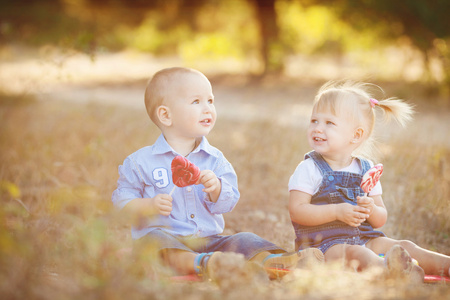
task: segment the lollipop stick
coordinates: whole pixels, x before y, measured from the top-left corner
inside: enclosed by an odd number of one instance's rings
[[[169,196],[172,196],[173,193],[176,188],[176,185],[174,185],[174,186],[170,193],[169,192]]]

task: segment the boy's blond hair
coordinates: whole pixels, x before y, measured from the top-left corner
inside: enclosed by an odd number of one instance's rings
[[[202,73],[196,70],[188,68],[180,67],[173,67],[169,68],[163,69],[154,74],[152,78],[148,83],[145,92],[145,104],[147,112],[152,121],[159,127],[160,123],[157,114],[157,108],[165,103],[169,94],[168,92],[176,88],[179,80],[179,76],[186,74],[196,74],[200,75],[204,77]]]
[[[344,115],[348,121],[355,125],[355,127],[362,127],[366,133],[365,141],[357,152],[358,154],[369,158],[374,156],[376,151],[373,136],[374,127],[376,120],[376,115],[377,111],[383,112],[386,121],[393,117],[401,126],[405,126],[406,122],[411,120],[414,112],[413,106],[397,98],[389,98],[382,100],[375,100],[372,89],[377,88],[382,91],[380,87],[372,84],[352,81],[330,81],[322,86],[315,98],[313,110],[316,111],[329,110],[332,114],[339,115]]]

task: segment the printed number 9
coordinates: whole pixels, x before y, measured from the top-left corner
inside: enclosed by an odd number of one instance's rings
[[[163,188],[169,185],[169,181],[168,174],[167,170],[163,168],[157,168],[153,170],[153,178],[156,182],[155,185],[159,188]]]

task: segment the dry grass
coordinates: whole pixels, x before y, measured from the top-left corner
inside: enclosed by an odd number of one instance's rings
[[[121,256],[117,252],[131,245],[126,217],[112,208],[110,197],[117,181],[117,167],[127,155],[141,147],[153,143],[159,133],[141,109],[84,102],[38,101],[17,98],[8,100],[3,95],[0,104],[0,195],[2,202],[0,213],[0,295],[2,299],[156,299],[238,299],[252,297],[264,299],[346,299],[350,297],[362,299],[445,299],[449,291],[448,286],[438,284],[411,287],[402,282],[384,281],[375,273],[360,274],[346,273],[330,267],[299,271],[280,282],[275,281],[266,286],[241,287],[224,290],[208,283],[172,283],[163,275],[167,272],[145,251],[141,255]],[[308,148],[304,136],[304,120],[311,97],[317,85],[313,83],[304,86],[294,82],[260,86],[248,86],[218,78],[213,81],[217,98],[228,103],[218,104],[219,120],[208,140],[223,151],[238,173],[242,198],[235,210],[226,215],[228,233],[251,231],[292,251],[294,235],[287,211],[287,184],[289,177]],[[387,145],[381,148],[386,172],[382,177],[386,204],[390,212],[389,223],[383,230],[392,237],[410,239],[427,248],[450,255],[449,183],[450,179],[450,144],[447,136],[450,123],[448,111],[421,110],[414,124],[404,131],[384,130],[380,138]],[[233,112],[232,107],[243,108]]]

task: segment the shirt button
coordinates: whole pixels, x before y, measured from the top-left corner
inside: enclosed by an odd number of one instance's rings
[[[190,215],[191,219],[192,219],[196,216],[193,214]]]
[[[329,181],[333,181],[334,180],[334,176],[330,175],[328,178]]]
[[[192,187],[190,186],[188,186],[187,189],[188,192],[191,192],[192,191]]]

